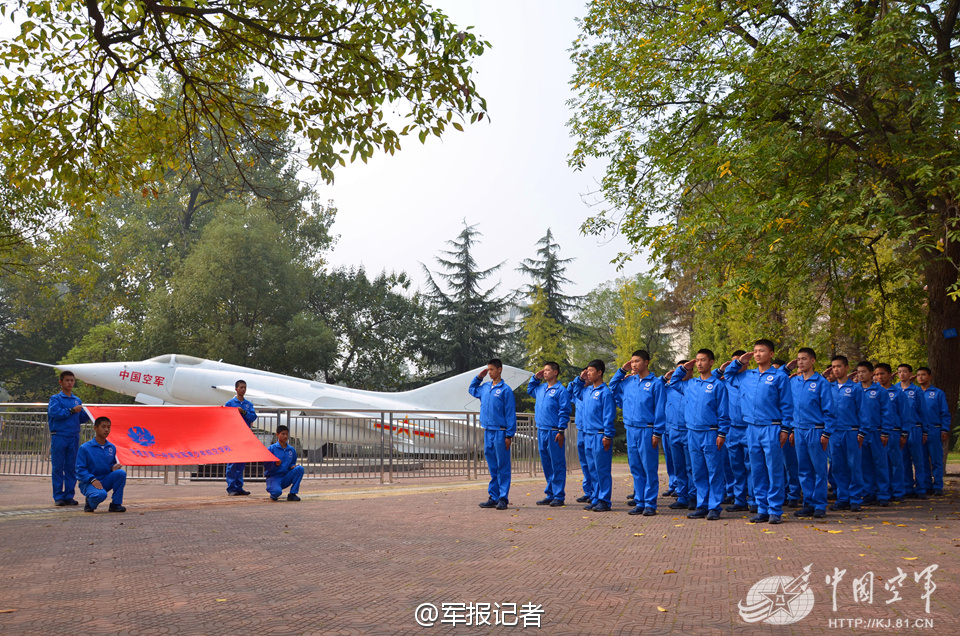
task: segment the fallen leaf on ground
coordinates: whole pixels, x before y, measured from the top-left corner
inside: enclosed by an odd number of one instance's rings
[[[658,611],[663,612],[667,612],[667,609],[664,608],[660,606],[658,606],[657,609]]]
[[[664,574],[675,574],[676,572],[677,571],[670,569],[668,569],[664,571]]]

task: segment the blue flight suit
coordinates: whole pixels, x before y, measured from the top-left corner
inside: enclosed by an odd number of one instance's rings
[[[94,509],[107,498],[107,491],[113,491],[112,498],[112,504],[122,505],[126,476],[124,469],[112,470],[113,466],[118,463],[116,459],[117,451],[116,446],[108,440],[102,445],[94,438],[80,446],[76,462],[76,474],[79,480],[81,493],[87,498],[87,504]],[[103,488],[98,489],[91,483],[95,479],[99,480]]]
[[[860,431],[865,439],[862,449],[862,465],[865,503],[874,499],[882,504],[889,501],[892,493],[889,475],[889,464],[888,455],[881,437],[890,435],[890,421],[883,415],[889,410],[887,397],[882,386],[875,382],[866,388],[860,383],[862,394]],[[892,438],[887,444],[893,443]]]
[[[638,507],[656,510],[659,491],[659,450],[653,446],[653,439],[662,440],[666,424],[666,396],[664,386],[658,377],[651,372],[642,378],[636,375],[627,376],[622,368],[617,370],[610,382],[609,387],[615,397],[622,401],[622,411],[627,440],[628,461],[633,479],[634,497]]]
[[[585,443],[586,436],[583,430],[583,401],[574,397],[570,388],[568,388],[576,408],[575,422],[577,433],[577,445],[578,459],[581,467],[582,477],[582,488],[585,496],[592,501],[595,495],[595,490],[596,484],[591,475],[588,464]]]
[[[861,465],[861,453],[859,441],[863,392],[858,384],[848,378],[844,384],[832,383],[836,421],[836,429],[830,438],[829,449],[832,465],[832,474],[836,481],[836,505],[843,508],[846,504],[859,505],[863,503],[863,489]]]
[[[54,502],[66,501],[74,498],[77,479],[75,471],[79,446],[80,425],[90,419],[85,410],[75,413],[69,412],[76,406],[82,405],[82,401],[75,395],[68,396],[62,392],[50,397],[48,405],[48,426],[51,437],[51,477]]]
[[[243,474],[247,463],[227,463],[225,472],[227,493],[230,494],[243,490]],[[257,418],[254,406],[250,401],[246,400],[241,401],[234,397],[225,404],[226,407],[243,408],[246,412],[242,417],[248,427],[252,428],[252,424]]]
[[[698,509],[720,510],[724,496],[724,481],[722,460],[723,450],[717,447],[718,438],[725,439],[729,430],[729,418],[727,388],[717,376],[712,375],[707,379],[695,377],[686,382],[681,381],[686,374],[686,369],[679,365],[671,377],[671,385],[677,383],[677,389],[684,394],[685,401],[684,414],[687,430],[689,450],[695,483]]]
[[[926,485],[929,479],[927,464],[924,459],[923,447],[924,449],[923,435],[927,433],[927,428],[922,410],[921,403],[923,393],[921,388],[912,384],[905,388],[900,384],[893,384],[905,397],[907,403],[901,414],[901,421],[903,432],[907,433],[907,441],[902,450],[904,472],[905,494],[916,496],[922,494],[926,497]]]
[[[667,393],[666,413],[667,425],[667,442],[670,446],[675,468],[677,503],[685,506],[696,502],[696,489],[689,452],[688,434],[684,414],[684,396],[677,386],[683,382],[672,382],[666,385]]]
[[[731,376],[731,382],[740,392],[741,415],[748,426],[748,439],[754,495],[760,515],[781,516],[784,499],[784,455],[779,440],[780,432],[789,433],[793,415],[792,401],[787,375],[772,366],[762,373],[759,369],[742,370],[744,365],[735,359],[726,369],[725,374]]]
[[[732,476],[728,481],[728,495],[733,497],[734,505],[741,506],[753,506],[755,503],[750,485],[750,472],[747,436],[747,425],[743,420],[740,402],[740,392],[725,374],[717,373],[727,388],[728,406],[730,417],[730,426],[724,446],[724,450],[728,456],[727,463],[730,467]]]
[[[784,460],[785,498],[786,501],[799,501],[801,497],[801,492],[798,460],[796,446],[788,441],[782,448]],[[778,368],[789,380],[790,372],[784,365]]]
[[[941,433],[945,432],[949,434],[951,425],[951,415],[944,392],[938,388],[930,386],[924,390],[921,406],[926,417],[928,440],[924,450],[926,460],[930,468],[927,489],[931,493],[935,492],[942,493],[943,487],[944,463],[943,443],[941,439]]]
[[[665,426],[664,434],[661,438],[660,446],[663,450],[666,468],[668,476],[668,490],[672,490],[675,492],[677,482],[676,479],[676,468],[673,462],[673,456],[669,442],[669,434]]]
[[[469,394],[481,401],[480,422],[484,430],[484,452],[491,478],[488,487],[488,492],[490,499],[509,503],[509,492],[511,481],[511,458],[505,442],[507,438],[513,439],[517,431],[515,397],[511,388],[501,378],[495,385],[491,382],[485,383],[478,377],[474,377],[469,387]]]
[[[583,409],[583,430],[588,467],[591,477],[596,483],[592,504],[596,505],[602,502],[609,506],[612,500],[612,442],[610,450],[604,450],[602,442],[603,438],[613,439],[616,433],[615,425],[616,415],[616,399],[606,383],[602,383],[598,386],[586,386],[578,376],[571,384],[573,395],[582,401]]]
[[[886,447],[887,452],[891,487],[891,499],[902,500],[906,492],[904,476],[903,454],[900,445],[900,438],[909,436],[903,427],[902,416],[909,407],[905,398],[896,387],[892,384],[889,388],[884,387],[889,399],[886,404],[886,409],[884,416],[891,429],[889,441]]]
[[[288,443],[285,448],[279,441],[269,445],[268,450],[280,460],[280,466],[273,462],[264,462],[264,474],[266,482],[266,489],[272,499],[277,500],[285,488],[290,488],[289,494],[297,494],[304,474],[303,466],[297,464],[297,452],[293,445]]]
[[[794,446],[797,454],[799,479],[804,497],[804,508],[811,508],[817,512],[825,512],[827,503],[827,452],[821,444],[821,437],[831,438],[836,426],[835,411],[833,401],[833,392],[828,381],[819,373],[815,372],[805,380],[802,373],[790,378],[790,389],[793,400],[793,422]]]
[[[561,445],[556,442],[557,433],[566,431],[569,423],[571,408],[569,392],[559,380],[551,387],[534,376],[527,383],[527,393],[535,398],[535,416],[538,438],[538,446],[546,484],[544,492],[546,499],[565,501],[566,468],[565,443]]]

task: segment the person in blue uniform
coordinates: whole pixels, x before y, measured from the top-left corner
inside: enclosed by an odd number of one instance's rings
[[[891,366],[886,363],[878,363],[875,367],[874,376],[886,392],[888,396],[884,417],[888,424],[890,432],[889,442],[886,447],[888,459],[891,493],[891,502],[902,502],[906,492],[902,449],[906,446],[909,435],[908,428],[911,424],[909,408],[906,397],[893,385],[893,375]]]
[[[510,447],[516,432],[516,414],[515,397],[511,388],[501,379],[503,363],[497,358],[490,360],[487,365],[470,383],[469,394],[481,401],[480,422],[484,430],[484,452],[491,477],[488,488],[488,500],[480,504],[480,508],[495,508],[499,510],[506,510],[509,504],[509,492],[511,481]],[[481,383],[489,373],[490,383]]]
[[[799,508],[801,495],[799,470],[796,447],[789,441],[783,445],[782,450],[784,459],[785,481],[785,506],[791,508]],[[774,359],[771,364],[789,378],[796,367],[796,362],[788,363],[781,359]]]
[[[244,398],[247,388],[245,380],[238,380],[235,384],[236,396],[227,402],[224,406],[237,408],[239,413],[248,427],[252,427],[252,423],[258,418],[253,404]],[[249,491],[243,489],[243,475],[247,463],[227,463],[226,468],[226,486],[228,495],[240,496],[249,495]]]
[[[636,350],[631,357],[614,375],[609,384],[609,388],[622,403],[622,411],[626,434],[628,461],[633,480],[635,506],[628,514],[650,516],[656,515],[659,488],[659,446],[664,434],[666,423],[666,395],[663,384],[656,375],[649,371],[650,355],[646,350]]]
[[[592,477],[589,469],[585,444],[585,435],[582,426],[584,420],[583,415],[583,404],[582,399],[578,399],[573,396],[572,390],[568,386],[568,393],[569,393],[575,408],[575,422],[577,434],[577,446],[578,460],[581,467],[582,478],[581,482],[582,488],[584,494],[576,499],[577,503],[587,503],[592,501],[595,494],[595,482]]]
[[[831,361],[832,387],[834,391],[834,404],[836,420],[836,428],[830,439],[828,451],[832,464],[832,473],[836,482],[836,499],[829,509],[834,511],[849,510],[853,512],[861,511],[863,493],[861,463],[861,448],[865,438],[860,432],[861,412],[863,397],[862,389],[849,377],[849,359],[842,355],[835,355]]]
[[[723,364],[717,374],[727,387],[727,391],[730,419],[730,427],[724,446],[732,474],[732,482],[727,485],[732,487],[732,504],[725,509],[729,512],[744,512],[748,511],[757,512],[757,507],[753,498],[750,477],[749,455],[747,439],[747,424],[743,420],[740,403],[740,393],[738,389],[724,372],[731,361],[747,352],[741,349],[733,352],[731,360]]]
[[[595,482],[594,497],[583,509],[598,512],[605,512],[611,510],[612,493],[612,440],[615,435],[616,400],[612,392],[603,380],[605,369],[603,361],[597,359],[590,362],[580,375],[570,384],[574,397],[583,401],[583,427],[588,466],[592,478]]]
[[[805,347],[800,349],[796,360],[798,373],[790,379],[790,391],[793,401],[793,416],[791,437],[790,441],[796,450],[798,462],[798,473],[805,505],[794,513],[795,517],[825,518],[827,502],[827,456],[830,438],[834,432],[836,423],[833,392],[828,380],[815,370],[816,354],[812,348]]]
[[[671,382],[672,372],[667,372],[662,379],[667,390],[667,403],[666,408],[667,430],[666,440],[671,446],[676,476],[675,494],[678,500],[668,505],[670,509],[678,510],[683,509],[696,510],[696,487],[689,452],[688,437],[684,413],[684,406],[685,398],[679,387],[681,383],[689,381],[692,377],[690,372],[678,382]],[[679,360],[677,366],[687,365],[688,360]]]
[[[569,394],[563,384],[558,381],[559,371],[559,364],[549,360],[528,382],[526,390],[535,400],[535,419],[537,427],[539,452],[546,482],[544,499],[537,501],[537,505],[548,505],[554,507],[564,506],[566,477],[565,432],[569,423],[571,406]]]
[[[782,510],[784,499],[784,462],[782,446],[786,443],[793,418],[793,407],[787,375],[772,366],[774,344],[769,339],[761,339],[756,341],[752,352],[747,353],[732,362],[725,372],[740,392],[740,401],[743,418],[748,426],[748,439],[754,494],[759,511],[749,522],[778,524],[782,522]],[[745,369],[752,358],[757,362],[757,369]]]
[[[697,506],[695,511],[687,515],[689,519],[720,520],[722,502],[724,498],[724,479],[722,459],[723,445],[729,429],[729,420],[727,388],[717,375],[711,373],[715,358],[711,349],[699,349],[695,359],[676,369],[671,379],[671,384],[676,382],[685,399],[685,417],[690,455],[696,487]],[[686,383],[681,381],[695,365],[697,370],[696,377]]]
[[[89,417],[82,407],[82,401],[72,393],[76,380],[72,371],[63,371],[59,377],[61,392],[51,397],[48,404],[48,425],[51,437],[51,473],[53,496],[56,506],[67,506],[78,505],[78,501],[74,498],[77,479],[75,471],[79,446],[80,428],[82,423],[89,421]]]
[[[301,501],[298,495],[300,484],[304,474],[303,466],[297,464],[297,453],[295,448],[289,444],[289,428],[285,425],[278,425],[277,430],[278,441],[269,446],[268,450],[279,459],[274,462],[264,462],[264,474],[266,482],[266,489],[272,500],[277,501],[285,488],[290,488],[287,501]]]
[[[928,479],[928,465],[924,458],[924,446],[927,440],[927,428],[921,402],[923,393],[921,388],[913,383],[913,370],[910,364],[900,364],[897,370],[897,375],[900,382],[894,385],[905,397],[908,405],[901,417],[902,430],[907,433],[905,444],[902,449],[905,487],[905,497],[910,498],[927,499],[926,486]]]
[[[930,367],[918,367],[917,374],[917,380],[923,392],[921,404],[925,416],[927,429],[927,439],[924,450],[925,461],[929,467],[927,486],[927,495],[943,496],[944,454],[944,447],[949,441],[951,422],[951,415],[944,392],[932,385],[933,373]]]
[[[79,480],[81,492],[87,498],[83,511],[92,513],[107,497],[108,492],[112,490],[112,497],[108,512],[124,513],[126,509],[122,504],[126,478],[126,473],[117,460],[117,447],[107,439],[111,430],[111,421],[106,417],[98,417],[94,423],[94,438],[81,446],[77,455],[76,466],[76,473]]]
[[[891,498],[891,488],[888,457],[886,448],[890,441],[889,420],[883,416],[889,408],[884,389],[873,379],[874,367],[870,361],[860,361],[857,366],[858,377],[862,393],[860,434],[864,439],[862,450],[862,471],[864,491],[863,503],[887,507]]]

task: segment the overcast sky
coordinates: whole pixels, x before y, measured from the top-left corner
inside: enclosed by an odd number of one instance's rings
[[[574,145],[565,124],[571,115],[565,103],[572,95],[569,83],[573,68],[567,50],[579,34],[574,19],[584,13],[585,0],[434,0],[431,4],[443,10],[460,27],[470,26],[493,46],[475,63],[477,89],[487,100],[490,119],[466,127],[462,134],[449,127],[443,139],[428,138],[424,146],[412,135],[395,156],[378,154],[366,165],[359,161],[337,171],[335,185],[317,187],[324,199],[332,199],[339,212],[333,231],[340,236],[331,258],[333,265],[364,265],[371,275],[383,269],[406,270],[422,288],[421,261],[437,272],[433,257],[461,232],[464,218],[483,234],[475,257],[482,268],[507,261],[497,276],[503,290],[514,289],[527,282],[515,269],[523,258],[534,256],[535,244],[551,227],[564,257],[576,258],[567,273],[574,284],[568,292],[582,295],[602,282],[648,268],[640,256],[619,273],[610,260],[630,247],[621,236],[602,239],[580,235],[579,227],[591,210],[582,197],[595,189],[601,172],[576,173],[565,162]]]

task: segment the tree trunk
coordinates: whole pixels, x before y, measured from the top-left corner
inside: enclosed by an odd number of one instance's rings
[[[948,405],[955,425],[959,423],[957,409],[960,392],[960,337],[945,338],[944,331],[950,329],[960,332],[960,302],[950,298],[948,294],[950,287],[958,281],[957,264],[960,264],[960,243],[950,241],[944,236],[944,252],[933,252],[924,270],[928,302],[927,337],[928,362],[934,373],[933,384],[945,392]],[[958,208],[952,205],[945,205],[942,214],[943,218],[956,217]],[[952,444],[948,442],[944,449],[945,454]]]

